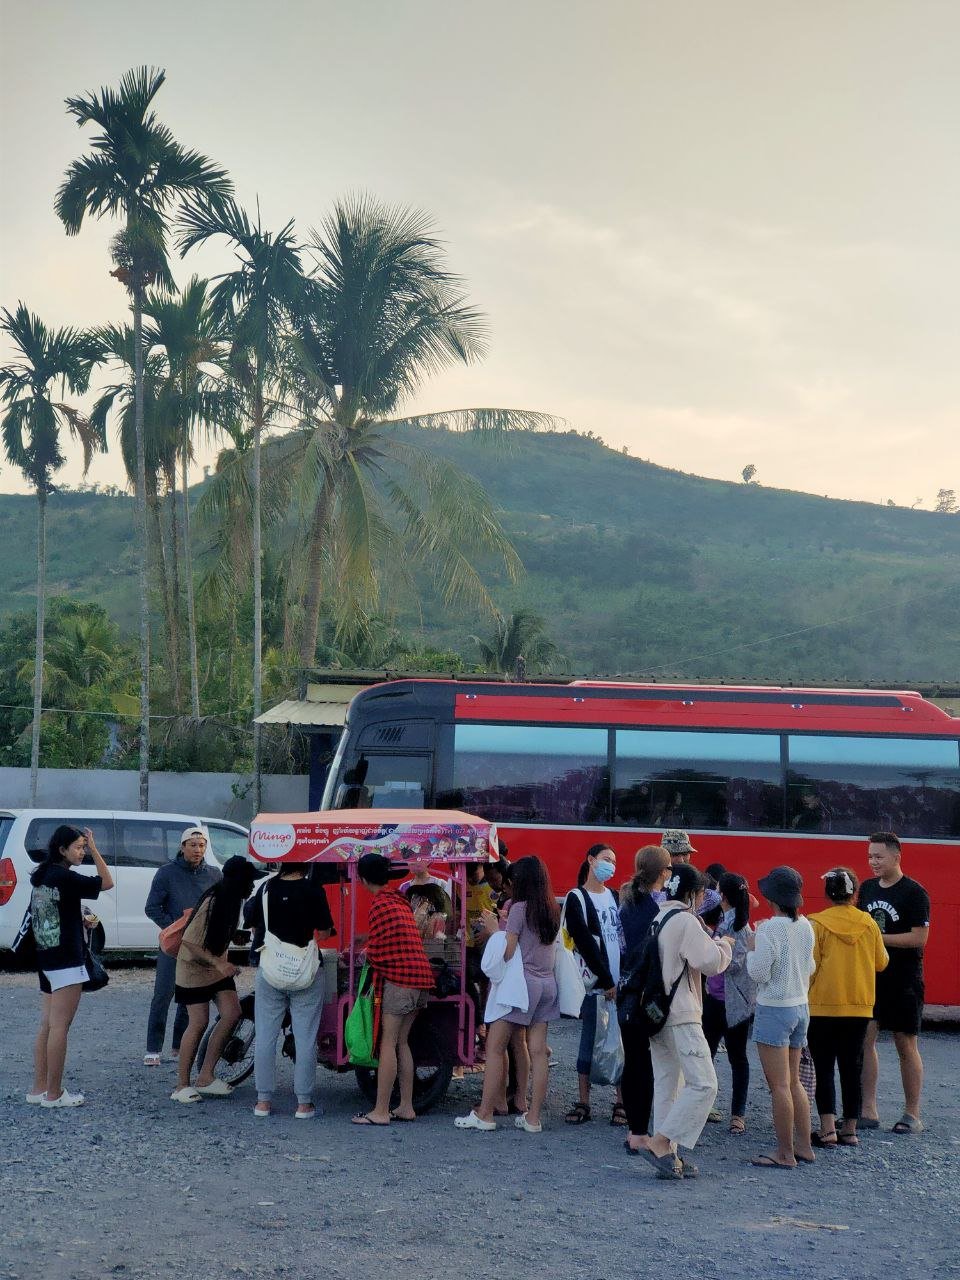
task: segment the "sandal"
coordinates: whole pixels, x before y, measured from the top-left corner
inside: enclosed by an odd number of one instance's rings
[[[591,1109],[589,1104],[578,1102],[567,1112],[564,1118],[565,1123],[571,1125],[581,1125],[592,1120]]]
[[[898,1135],[911,1134],[918,1134],[922,1132],[924,1127],[921,1121],[907,1113],[904,1113],[899,1121],[892,1126],[891,1132]]]
[[[820,1149],[833,1148],[838,1145],[838,1138],[836,1130],[823,1134],[817,1132],[811,1133],[811,1144],[815,1147]]]
[[[613,1108],[610,1122],[611,1126],[619,1126],[624,1127],[628,1125],[627,1115],[623,1103],[616,1103]]]
[[[736,1136],[741,1136],[746,1133],[745,1117],[736,1116],[732,1116],[729,1127],[729,1134]]]
[[[860,1145],[858,1137],[855,1133],[840,1133],[837,1140],[838,1145],[846,1147],[855,1147]]]

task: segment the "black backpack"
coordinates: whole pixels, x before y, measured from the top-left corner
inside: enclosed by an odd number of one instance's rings
[[[661,1031],[665,1025],[676,991],[688,968],[687,962],[668,992],[664,983],[659,946],[659,936],[668,920],[684,912],[682,907],[665,914],[658,923],[653,924],[637,950],[635,963],[630,966],[621,978],[617,999],[619,1020],[622,1025],[652,1036]]]

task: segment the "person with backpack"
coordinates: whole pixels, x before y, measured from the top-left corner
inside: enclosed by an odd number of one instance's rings
[[[81,902],[94,899],[114,888],[114,880],[96,845],[92,830],[81,831],[64,823],[53,831],[44,859],[31,874],[30,922],[36,949],[36,963],[41,994],[41,1023],[34,1046],[34,1082],[25,1102],[47,1108],[73,1108],[84,1104],[84,1095],[64,1089],[62,1083],[69,1031],[85,984],[90,980]],[[76,871],[89,851],[97,873],[91,877]]]
[[[276,1046],[285,1017],[289,1011],[295,1047],[294,1089],[297,1099],[296,1120],[309,1120],[316,1115],[314,1096],[317,1063],[316,1042],[324,1002],[325,978],[316,943],[332,936],[335,930],[324,888],[311,878],[309,868],[301,863],[284,863],[244,905],[244,924],[252,930],[251,955],[258,963],[255,985],[255,1082],[257,1093],[254,1115],[258,1118],[270,1117],[276,1082]],[[277,955],[284,957],[280,964],[274,963]]]
[[[696,914],[706,887],[702,874],[689,863],[674,863],[664,887],[665,899],[653,923],[639,961],[643,974],[640,1014],[661,1027],[649,1036],[654,1078],[654,1134],[648,1140],[641,1137],[634,1151],[654,1167],[659,1178],[670,1180],[696,1177],[699,1171],[692,1161],[680,1156],[678,1148],[692,1149],[701,1135],[717,1093],[717,1077],[702,1027],[702,978],[724,971],[731,962],[733,942],[729,937],[711,938]]]
[[[580,1015],[582,1022],[577,1064],[579,1099],[564,1117],[566,1124],[579,1125],[592,1120],[590,1100],[590,1075],[598,1011],[598,1000],[614,1000],[619,982],[623,934],[618,907],[618,896],[606,885],[616,872],[616,853],[606,844],[596,844],[589,848],[578,874],[577,887],[568,893],[563,908],[563,925],[574,942],[574,951],[586,989]],[[628,1121],[618,1085],[610,1124],[625,1125]]]
[[[620,917],[625,939],[623,973],[628,973],[636,967],[642,945],[659,910],[658,894],[671,874],[670,854],[661,845],[649,845],[640,849],[635,856],[635,876],[622,888],[620,896]],[[637,1019],[625,1019],[621,1014],[620,1025],[624,1054],[624,1065],[621,1080],[621,1092],[628,1125],[628,1136],[623,1145],[633,1154],[646,1142],[653,1105],[654,1083],[648,1028]]]
[[[748,941],[747,971],[757,984],[757,999],[753,1035],[770,1093],[777,1144],[776,1152],[763,1154],[750,1161],[754,1166],[764,1168],[795,1168],[799,1162],[811,1164],[815,1158],[811,1141],[810,1104],[800,1076],[801,1053],[806,1044],[808,1023],[808,984],[814,970],[814,933],[809,921],[798,913],[802,904],[802,878],[793,867],[779,865],[758,882],[760,892],[774,910],[773,918],[761,921],[753,938]]]

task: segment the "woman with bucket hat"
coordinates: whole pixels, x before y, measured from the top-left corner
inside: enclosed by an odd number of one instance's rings
[[[757,985],[757,999],[753,1034],[772,1101],[772,1112],[777,1144],[775,1153],[759,1155],[750,1163],[761,1168],[795,1168],[799,1162],[813,1163],[809,1101],[800,1078],[800,1061],[809,1023],[808,988],[813,969],[814,931],[808,920],[800,915],[802,880],[796,869],[779,865],[760,880],[757,888],[773,909],[773,918],[761,922],[748,944],[747,971]]]

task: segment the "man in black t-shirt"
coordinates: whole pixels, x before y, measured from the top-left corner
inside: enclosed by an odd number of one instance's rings
[[[877,1087],[879,1072],[877,1041],[879,1029],[892,1031],[899,1058],[904,1095],[904,1113],[891,1131],[903,1134],[921,1132],[920,1103],[923,1078],[923,1066],[918,1041],[924,1002],[923,951],[929,935],[930,905],[928,893],[919,883],[904,875],[901,869],[901,846],[898,837],[890,832],[877,832],[869,838],[868,862],[875,877],[862,882],[857,905],[873,917],[881,932],[890,957],[887,969],[877,974],[874,1016],[868,1027],[864,1056],[861,1128],[878,1128]]]

